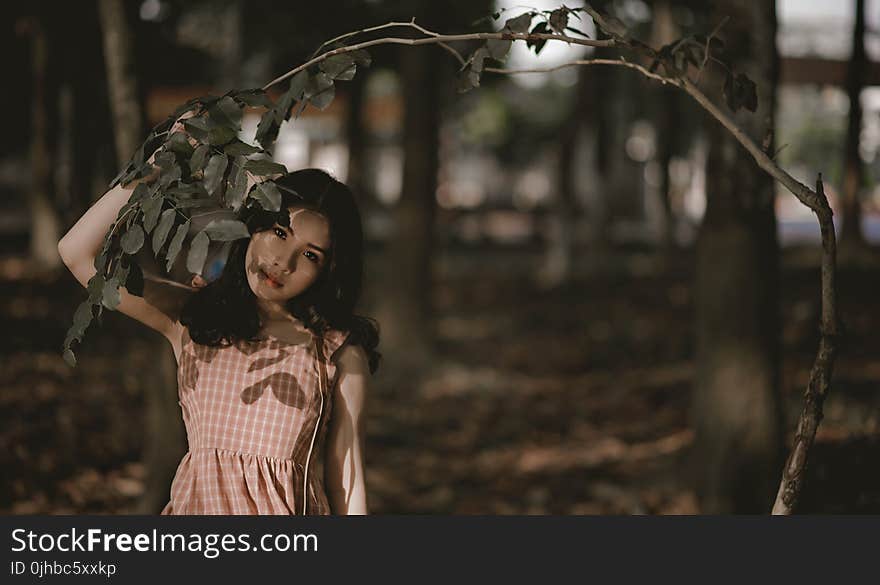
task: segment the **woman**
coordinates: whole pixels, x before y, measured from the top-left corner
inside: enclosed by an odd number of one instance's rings
[[[287,217],[255,207],[241,211],[251,237],[234,242],[221,277],[191,294],[184,304],[163,302],[148,283],[141,298],[122,289],[119,310],[165,335],[178,362],[178,386],[189,446],[172,483],[171,497],[161,514],[368,514],[364,468],[364,406],[369,376],[378,368],[378,329],[372,320],[353,314],[361,290],[363,243],[361,219],[350,190],[322,170],[305,168],[275,180],[283,197],[281,210]],[[134,187],[135,183],[111,189],[86,212],[58,244],[63,260],[83,287],[95,272],[93,262],[104,237]]]

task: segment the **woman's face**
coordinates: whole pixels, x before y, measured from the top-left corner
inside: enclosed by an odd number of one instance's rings
[[[291,205],[288,209],[290,214],[290,228],[275,224],[272,228],[258,232],[252,236],[247,249],[245,259],[247,279],[252,290],[257,297],[269,301],[284,302],[303,293],[316,281],[327,262],[331,243],[329,223],[325,217],[313,211]]]

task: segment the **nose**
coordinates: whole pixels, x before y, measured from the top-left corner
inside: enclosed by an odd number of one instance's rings
[[[295,269],[298,256],[298,253],[295,249],[290,251],[286,257],[278,257],[273,261],[273,265],[279,269],[281,273],[286,274],[292,273]]]

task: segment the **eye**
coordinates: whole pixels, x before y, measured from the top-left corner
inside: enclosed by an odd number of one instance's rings
[[[319,256],[313,252],[307,250],[305,253],[307,258],[313,262],[317,264],[320,260]]]
[[[274,233],[278,236],[283,239],[286,239],[286,233],[283,229],[276,227],[274,229]]]

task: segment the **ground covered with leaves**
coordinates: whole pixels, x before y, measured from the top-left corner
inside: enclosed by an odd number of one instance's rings
[[[440,263],[435,294],[437,341],[436,362],[416,375],[398,369],[388,354],[373,384],[367,430],[367,475],[372,513],[499,514],[685,514],[701,512],[688,480],[687,459],[693,436],[688,420],[689,393],[694,373],[691,280],[692,257],[685,252],[663,265],[647,252],[620,253],[600,271],[579,271],[572,284],[542,292],[530,279],[537,258],[498,252],[496,256],[447,253]],[[86,336],[76,369],[66,366],[59,351],[74,310],[85,293],[68,273],[31,277],[23,260],[10,257],[0,261],[2,356],[0,364],[0,467],[0,512],[8,514],[51,513],[131,513],[145,490],[145,386],[142,373],[151,367],[156,337],[139,324],[112,312]],[[833,513],[880,512],[880,338],[880,308],[876,302],[880,270],[842,268],[839,277],[840,302],[849,337],[840,353],[799,512]],[[814,264],[787,257],[782,282],[784,362],[782,379],[789,440],[802,406],[802,395],[818,342],[819,274]]]

